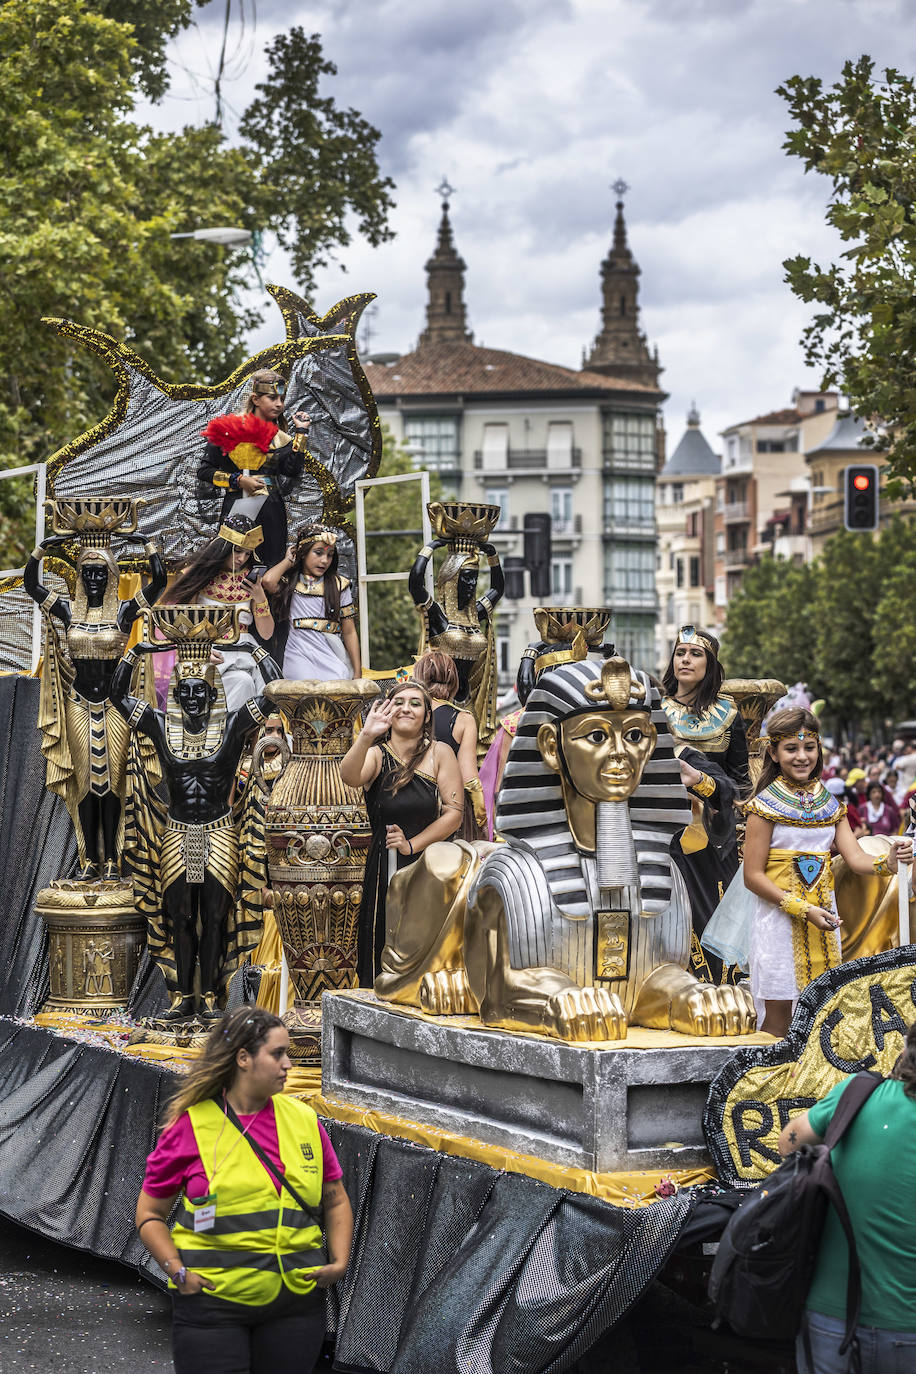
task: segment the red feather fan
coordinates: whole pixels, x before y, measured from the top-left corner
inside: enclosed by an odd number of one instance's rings
[[[253,444],[265,454],[268,450],[272,441],[278,430],[277,426],[255,414],[230,414],[217,415],[211,419],[202,433],[207,440],[222,449],[224,453],[230,454],[237,445],[244,443]]]

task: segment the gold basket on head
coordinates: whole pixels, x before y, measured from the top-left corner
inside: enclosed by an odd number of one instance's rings
[[[612,612],[609,608],[581,607],[536,607],[533,611],[536,628],[541,639],[549,643],[571,643],[581,631],[590,649],[600,646],[610,623]]]
[[[144,500],[121,497],[75,498],[45,500],[45,515],[54,536],[73,535],[85,545],[103,547],[110,546],[112,534],[127,535],[137,531],[139,510],[148,503]]]
[[[427,505],[427,510],[435,537],[469,550],[489,540],[491,534],[500,517],[501,509],[498,505],[461,502],[432,502]]]
[[[186,604],[154,605],[149,613],[152,624],[161,634],[165,640],[175,645],[181,659],[208,662],[213,646],[218,642],[226,644],[238,642],[240,631],[238,606],[202,606]]]

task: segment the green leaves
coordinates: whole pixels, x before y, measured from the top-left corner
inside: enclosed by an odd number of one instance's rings
[[[0,466],[41,461],[106,414],[114,382],[104,365],[40,326],[42,316],[67,317],[125,339],[168,381],[215,380],[228,374],[245,357],[245,336],[260,320],[242,296],[256,281],[250,252],[189,239],[171,240],[170,233],[227,224],[275,234],[291,253],[300,292],[309,294],[315,268],[357,231],[376,243],[387,237],[391,182],[380,175],[375,152],[379,134],[355,110],[338,110],[323,85],[335,74],[318,41],[293,28],[269,49],[274,66],[242,122],[244,146],[232,147],[213,123],[159,136],[132,118],[139,91],[156,99],[167,89],[166,41],[193,17],[194,0],[18,0],[0,6],[0,257]],[[8,481],[0,483],[0,535],[8,549],[0,558],[9,567],[31,535],[14,533],[27,506],[11,498]]]
[[[829,385],[841,386],[857,414],[881,417],[887,424],[888,472],[899,497],[916,493],[916,408],[911,380],[916,362],[916,83],[893,67],[885,70],[882,80],[875,80],[873,60],[866,56],[844,63],[842,80],[827,88],[816,78],[791,77],[777,92],[787,103],[793,123],[783,146],[788,153],[801,159],[805,167],[828,178],[832,192],[825,218],[849,246],[839,256],[839,262],[823,268],[801,255],[785,260],[786,282],[801,300],[823,306],[802,335],[807,363],[821,367]]]

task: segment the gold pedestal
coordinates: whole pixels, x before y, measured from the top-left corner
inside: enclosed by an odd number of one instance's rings
[[[273,908],[289,970],[292,1003],[283,1018],[291,1037],[290,1056],[299,1064],[315,1065],[321,1062],[321,994],[326,990],[341,990],[356,986],[358,923],[366,855],[371,837],[362,789],[348,787],[340,780],[339,763],[352,744],[354,727],[360,708],[380,693],[376,683],[361,679],[324,682],[278,680],[267,685],[266,694],[286,712],[293,741],[291,759],[274,785],[266,810],[265,829]]]
[[[66,1013],[97,1017],[124,1012],[146,938],[145,917],[136,913],[132,888],[119,881],[83,882],[57,879],[39,892],[35,908],[48,929],[51,996],[42,1008],[46,1012]]]

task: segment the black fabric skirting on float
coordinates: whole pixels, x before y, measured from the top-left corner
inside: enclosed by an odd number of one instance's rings
[[[357,1218],[352,1259],[346,1279],[328,1297],[328,1328],[337,1335],[335,1368],[396,1374],[504,1374],[509,1370],[560,1374],[628,1311],[668,1257],[694,1204],[689,1191],[632,1211],[363,1129],[325,1120]],[[0,1019],[0,1213],[52,1239],[131,1266],[159,1284],[163,1279],[134,1231],[133,1217],[145,1167],[169,1095],[179,1080],[164,1068],[8,1019]]]

